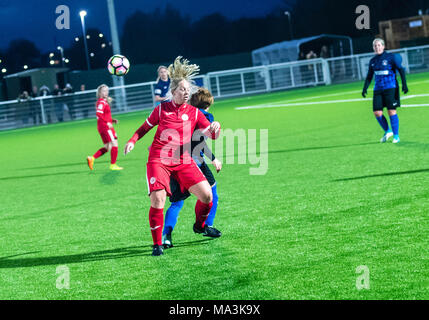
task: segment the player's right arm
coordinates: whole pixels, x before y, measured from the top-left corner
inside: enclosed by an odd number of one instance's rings
[[[156,107],[155,107],[151,114],[149,116],[136,132],[134,134],[128,142],[125,147],[124,152],[125,155],[131,151],[134,147],[135,143],[140,139],[149,131],[155,126],[159,124],[160,113],[161,111],[161,107],[160,105]]]
[[[370,60],[369,65],[367,76],[365,80],[364,86],[362,91],[362,95],[365,99],[366,98],[367,90],[372,80],[374,74],[374,70],[371,64],[372,60]]]
[[[365,98],[366,98],[367,90],[372,80],[374,73],[374,71],[371,64],[371,61],[370,61],[367,75],[362,92],[362,96]]]

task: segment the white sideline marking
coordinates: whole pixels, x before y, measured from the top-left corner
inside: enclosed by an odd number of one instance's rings
[[[401,96],[401,100],[405,100],[417,97],[424,97],[429,96],[429,94],[418,94],[414,95],[409,95],[402,97]]]
[[[429,104],[412,104],[408,105],[403,105],[400,107],[422,107],[429,106]]]
[[[258,109],[269,108],[276,108],[294,106],[312,105],[319,104],[328,104],[353,102],[364,101],[371,101],[371,98],[359,98],[357,99],[351,99],[333,100],[321,101],[296,103],[278,103],[258,105],[253,106],[235,107],[236,110]],[[415,94],[417,95],[412,95],[404,97],[401,97],[401,100],[404,100],[419,97],[424,97],[429,96],[429,94]],[[427,106],[424,104],[417,104],[413,105],[403,105],[403,107],[414,106]]]
[[[361,93],[361,91],[359,90],[354,90],[356,91],[351,91],[340,93],[336,93],[323,95],[308,97],[304,98],[300,98],[289,100],[287,101],[291,102],[296,101],[309,100],[314,99],[327,97],[332,96],[346,95],[348,94]]]
[[[361,98],[359,99],[355,99],[337,100],[323,101],[311,102],[297,103],[277,104],[269,104],[252,106],[238,107],[234,109],[241,110],[250,109],[271,108],[293,106],[310,105],[321,104],[340,103],[353,102],[370,100],[372,99],[365,99]]]

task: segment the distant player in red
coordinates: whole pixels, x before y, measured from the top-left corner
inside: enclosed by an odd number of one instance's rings
[[[95,160],[109,151],[111,152],[111,159],[110,170],[122,170],[123,168],[118,166],[116,163],[118,152],[118,146],[117,135],[113,127],[113,123],[118,123],[118,120],[112,119],[110,107],[109,103],[111,103],[112,99],[109,95],[109,89],[107,85],[103,84],[97,88],[97,101],[96,105],[97,127],[99,133],[104,144],[104,147],[100,149],[92,156],[88,156],[87,160],[90,170],[93,170]]]
[[[146,176],[151,204],[149,212],[149,221],[154,245],[152,255],[158,256],[163,254],[162,240],[163,218],[163,210],[167,195],[171,196],[170,183],[170,176],[174,177],[183,190],[188,190],[198,198],[195,208],[196,220],[192,230],[197,233],[204,233],[207,228],[205,222],[212,206],[212,190],[207,180],[190,155],[191,140],[194,129],[201,129],[204,134],[216,140],[220,132],[220,122],[209,122],[199,109],[187,104],[190,94],[191,85],[190,80],[200,68],[196,65],[189,65],[187,60],[181,61],[181,57],[177,57],[173,65],[168,66],[171,79],[170,89],[173,97],[171,102],[164,102],[157,106],[143,124],[135,133],[126,145],[123,153],[128,154],[134,147],[135,143],[154,127],[158,125],[149,153]]]

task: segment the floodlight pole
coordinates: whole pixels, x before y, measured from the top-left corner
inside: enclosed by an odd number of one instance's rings
[[[115,12],[114,4],[114,0],[107,0],[108,12],[109,18],[112,43],[113,54],[121,54],[120,44],[119,39],[117,26]],[[117,97],[118,107],[121,110],[127,110],[126,101],[126,93],[124,87],[124,81],[123,77],[112,76],[113,84],[114,87],[121,87],[121,94]]]
[[[289,27],[290,35],[290,40],[293,40],[293,34],[291,20],[291,15],[289,11],[285,11],[284,14],[288,16]]]
[[[81,11],[80,14],[82,27],[84,44],[85,50],[86,59],[87,65],[87,69],[90,70],[90,63],[89,58],[87,41],[86,36],[85,25],[85,21],[84,19],[87,13],[85,12],[87,11]]]

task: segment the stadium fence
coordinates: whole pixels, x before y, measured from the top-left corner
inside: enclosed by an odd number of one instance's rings
[[[362,80],[366,77],[369,61],[374,53],[363,54],[323,59],[315,59],[221,71],[213,72],[197,77],[199,83],[201,83],[211,91],[215,98],[223,98],[298,88],[303,87],[344,83]],[[0,130],[4,130],[35,126],[36,125],[90,118],[95,118],[95,112],[96,90],[88,90],[60,96],[49,96],[0,102]],[[155,103],[153,94],[155,81],[110,88],[110,95],[115,99],[111,109],[113,114],[124,113],[153,108]],[[415,73],[429,71],[429,45],[388,51],[400,54],[407,73]]]

